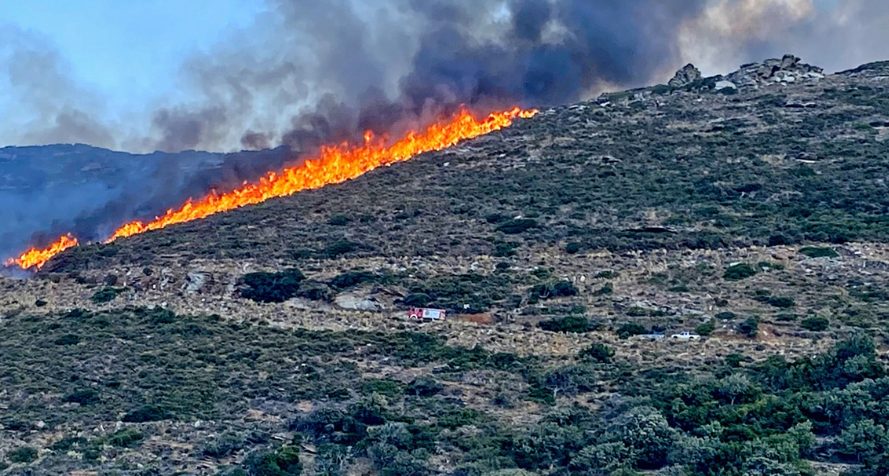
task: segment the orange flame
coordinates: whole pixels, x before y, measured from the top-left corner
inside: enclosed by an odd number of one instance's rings
[[[301,191],[343,182],[360,176],[379,167],[407,160],[422,153],[445,149],[465,140],[493,132],[509,126],[518,118],[529,118],[537,114],[537,110],[524,110],[517,107],[507,111],[493,113],[482,119],[477,118],[464,108],[452,116],[431,125],[419,132],[412,131],[388,146],[387,137],[376,137],[370,132],[365,133],[363,145],[343,144],[322,147],[318,155],[296,166],[277,172],[271,172],[254,183],[246,183],[237,189],[221,194],[214,191],[196,200],[190,199],[177,209],[171,209],[149,222],[133,221],[118,228],[106,242],[203,218],[222,212],[263,202],[272,198],[288,196]],[[55,255],[78,244],[76,239],[69,234],[45,249],[30,249],[18,258],[9,260],[6,265],[16,265],[24,269],[40,268]]]
[[[6,266],[18,266],[24,269],[29,269],[35,267],[39,269],[50,259],[54,256],[72,247],[78,246],[78,241],[74,236],[69,233],[58,238],[55,242],[43,249],[32,248],[22,254],[18,257],[7,260]]]

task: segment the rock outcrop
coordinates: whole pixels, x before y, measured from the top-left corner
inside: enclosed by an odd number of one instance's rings
[[[754,63],[743,65],[737,70],[717,80],[730,82],[738,88],[757,88],[764,85],[776,83],[793,83],[808,80],[817,80],[824,77],[822,68],[801,62],[800,58],[790,54],[786,54],[780,59],[775,58],[766,60],[761,63]]]
[[[700,71],[693,64],[689,63],[675,73],[674,77],[668,82],[669,87],[678,88],[685,86],[701,79],[702,75]]]

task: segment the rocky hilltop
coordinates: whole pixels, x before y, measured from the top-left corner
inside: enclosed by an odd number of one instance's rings
[[[830,75],[789,55],[707,78],[689,64],[663,85],[602,95],[594,100],[547,110],[511,128],[337,185],[120,241],[78,248],[56,258],[33,279],[0,281],[0,409],[0,466],[11,474],[81,471],[222,474],[608,474],[641,471],[657,474],[774,474],[887,474],[887,342],[889,315],[889,63],[876,63]],[[416,322],[405,319],[412,306],[440,307],[449,313],[444,322]]]

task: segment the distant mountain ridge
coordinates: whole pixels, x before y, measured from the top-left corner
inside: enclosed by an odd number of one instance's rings
[[[176,153],[157,152],[145,154],[134,154],[95,147],[83,144],[56,144],[42,146],[0,147],[0,221],[6,224],[0,232],[0,253],[16,252],[32,242],[35,234],[45,233],[48,237],[64,231],[75,231],[85,238],[97,239],[104,228],[111,229],[124,221],[153,216],[195,195],[200,195],[213,188],[229,188],[260,176],[268,170],[278,168],[294,158],[286,147],[256,152],[222,153],[187,151]]]

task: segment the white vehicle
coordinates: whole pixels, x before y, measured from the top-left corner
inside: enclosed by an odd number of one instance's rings
[[[698,340],[702,337],[700,335],[691,333],[687,331],[676,334],[671,335],[671,339],[682,340]]]

